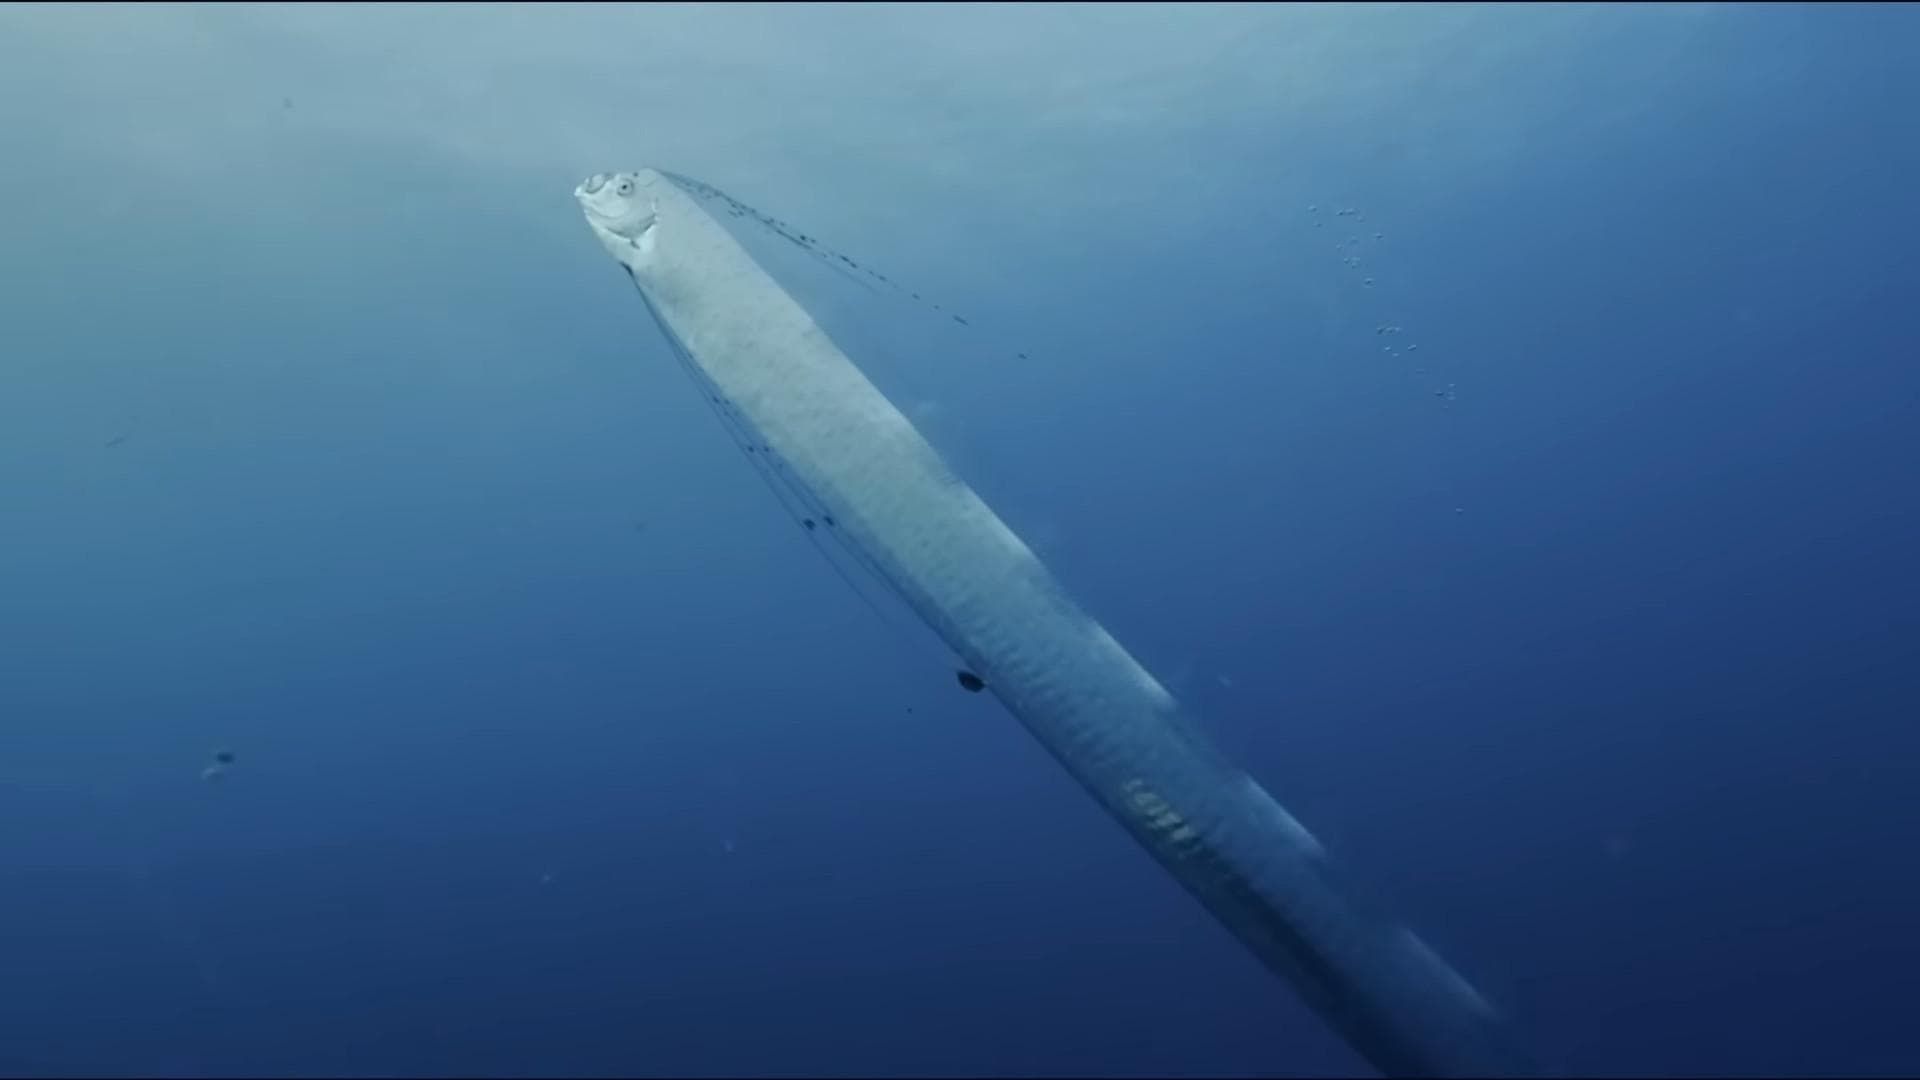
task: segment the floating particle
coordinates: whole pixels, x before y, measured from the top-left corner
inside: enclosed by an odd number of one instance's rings
[[[1371,287],[1375,284],[1375,279],[1371,277],[1368,277],[1363,280],[1363,286]]]

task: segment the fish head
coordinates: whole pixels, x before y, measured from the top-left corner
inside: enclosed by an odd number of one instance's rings
[[[580,204],[590,226],[617,259],[630,266],[650,250],[658,213],[657,190],[666,181],[656,170],[644,169],[637,172],[601,173],[589,178],[575,189],[575,198]]]

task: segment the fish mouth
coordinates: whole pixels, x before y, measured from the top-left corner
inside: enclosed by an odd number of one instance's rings
[[[599,173],[590,177],[575,188],[576,197],[584,198],[598,193],[612,178],[612,174],[606,173]]]

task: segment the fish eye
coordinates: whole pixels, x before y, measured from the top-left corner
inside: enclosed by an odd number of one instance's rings
[[[631,180],[627,179],[622,179],[616,187],[616,193],[621,196],[625,196],[631,194],[633,187]]]

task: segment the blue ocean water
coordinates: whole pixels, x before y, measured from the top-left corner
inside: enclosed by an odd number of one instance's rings
[[[568,195],[588,173],[655,164],[708,180],[967,315],[968,328],[790,259],[791,283],[1068,585],[1365,884],[1478,984],[1540,1057],[1576,1075],[1912,1075],[1920,773],[1920,367],[1908,322],[1919,289],[1918,11],[1910,5],[1320,6],[45,7],[0,8],[0,194],[9,240],[0,323],[0,1072],[9,1075],[1365,1075],[1365,1066],[1124,837],[987,695],[973,695],[848,591],[729,446]]]

